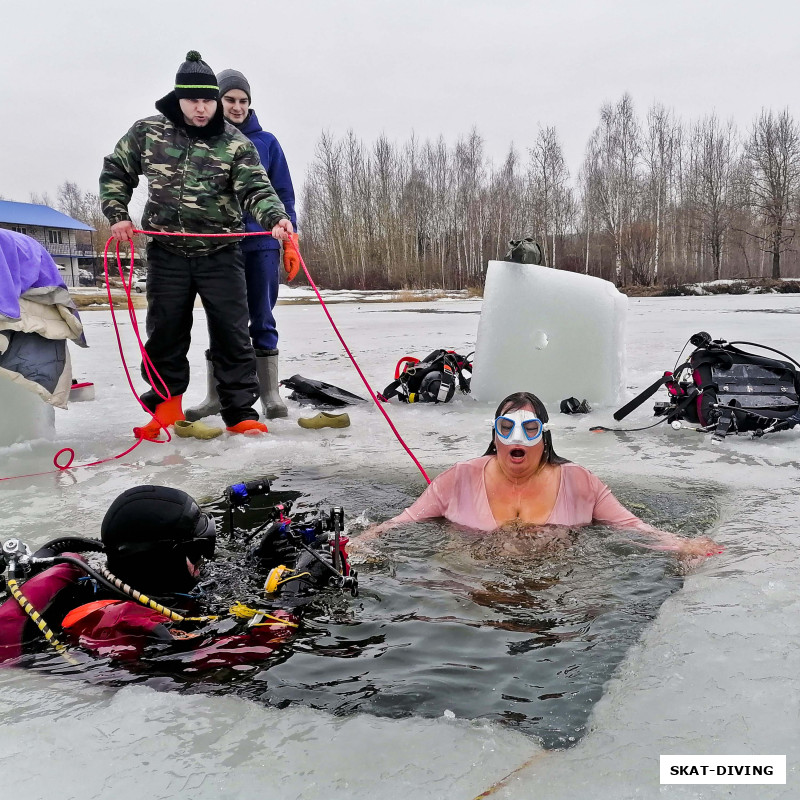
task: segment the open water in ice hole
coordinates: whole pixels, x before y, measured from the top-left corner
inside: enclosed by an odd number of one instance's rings
[[[381,561],[360,570],[361,594],[359,598],[328,590],[306,608],[298,633],[263,662],[196,675],[180,670],[180,661],[155,656],[130,669],[99,659],[76,670],[50,651],[26,657],[27,665],[90,682],[117,685],[140,682],[158,690],[237,695],[278,708],[298,703],[338,715],[361,712],[394,718],[412,716],[439,717],[447,712],[461,718],[496,720],[535,737],[548,749],[571,747],[586,733],[588,718],[607,681],[667,597],[683,586],[679,566],[671,555],[639,548],[622,532],[596,527],[573,530],[523,528],[487,534],[463,531],[445,523],[426,523],[394,530],[380,539]],[[651,489],[614,486],[618,498],[645,520],[691,536],[705,533],[716,520],[719,486],[675,484]],[[226,535],[228,515],[219,501],[206,504],[222,525],[216,561],[206,566],[214,594],[259,605],[253,581],[246,578],[241,562],[242,549]],[[263,523],[271,504],[293,500],[297,510],[315,506],[295,491],[279,490],[236,513],[235,524],[240,534]],[[382,488],[371,485],[348,497],[357,506]]]

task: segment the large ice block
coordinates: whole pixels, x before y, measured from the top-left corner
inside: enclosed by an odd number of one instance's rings
[[[7,378],[0,376],[0,448],[11,444],[44,438],[53,438],[55,433],[55,415],[54,408],[45,402],[37,395]]]
[[[617,405],[624,396],[626,297],[609,282],[595,277],[539,266],[496,261],[489,261],[474,360],[474,373],[471,386],[473,396],[481,402],[497,402],[509,394],[519,391],[533,392],[546,403],[551,414],[557,412],[561,400],[572,396],[595,405]]]

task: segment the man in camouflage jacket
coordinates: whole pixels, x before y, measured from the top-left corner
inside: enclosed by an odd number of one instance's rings
[[[242,207],[279,241],[294,232],[285,210],[273,188],[251,142],[224,119],[214,72],[192,50],[176,76],[175,89],[155,104],[160,114],[136,122],[105,160],[99,183],[103,212],[112,224],[112,236],[119,240],[131,239],[133,228],[127,208],[140,174],[148,177],[149,191],[142,224],[145,230],[172,233],[238,233],[244,231]],[[142,365],[142,377],[154,387],[140,398],[157,419],[133,432],[142,438],[157,439],[160,429],[183,418],[182,396],[189,383],[188,354],[195,296],[199,294],[206,312],[210,336],[214,344],[214,372],[217,378],[222,417],[231,433],[267,432],[252,406],[258,396],[255,355],[248,333],[248,313],[244,267],[238,238],[155,236],[148,244],[148,303],[146,352],[170,393],[169,400],[156,377],[156,387]]]

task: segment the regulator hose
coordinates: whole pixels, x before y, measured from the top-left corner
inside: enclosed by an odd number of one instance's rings
[[[115,585],[116,590],[124,593],[131,598],[167,617],[174,622],[202,622],[219,620],[219,615],[211,615],[196,617],[185,617],[153,600],[139,591],[134,589],[109,572],[106,568],[101,568],[104,576]],[[239,618],[250,618],[258,614],[273,621],[289,627],[298,628],[297,624],[288,620],[272,615],[267,612],[248,608],[241,603],[237,603],[227,611],[232,616]]]
[[[38,549],[34,554],[34,558],[40,558],[53,557],[68,551],[80,553],[89,552],[105,552],[104,546],[100,540],[86,537],[74,536],[75,537],[65,536],[51,540]]]
[[[80,568],[96,581],[102,586],[113,593],[127,598],[126,594],[112,582],[99,572],[80,559],[64,555],[57,555],[48,560],[52,563],[69,563]]]
[[[110,586],[115,591],[148,607],[167,617],[174,622],[197,621],[212,621],[220,618],[214,615],[195,617],[186,617],[166,607],[130,586],[115,576],[107,569],[107,568],[101,567],[103,584]]]

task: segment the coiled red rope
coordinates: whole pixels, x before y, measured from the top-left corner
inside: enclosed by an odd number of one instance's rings
[[[120,241],[116,240],[115,246],[117,266],[127,299],[130,322],[139,347],[145,372],[154,391],[164,401],[170,399],[171,395],[166,385],[149,358],[141,338],[131,295],[135,252],[132,240],[128,240],[130,247],[130,262],[127,281],[123,269],[120,251]],[[289,244],[296,252],[304,272],[338,338],[370,395],[397,439],[417,467],[428,484],[432,483],[422,465],[405,442],[375,394],[335,323],[300,253],[293,240],[287,239],[283,246]],[[64,448],[55,455],[53,462],[56,469],[27,475],[4,477],[0,481],[45,475],[70,469],[94,466],[121,458],[135,449],[144,440],[140,437],[130,448],[114,456],[83,464],[73,465],[75,454],[73,448]],[[108,251],[114,236],[106,242],[104,253],[104,271],[109,304],[120,356],[130,389],[140,406],[155,420],[155,415],[143,404],[133,384],[124,354],[115,313],[108,270]],[[134,233],[156,236],[219,238],[271,235],[268,231],[261,232],[212,234],[180,233],[134,229]],[[70,454],[67,464],[60,464],[59,459],[64,452]],[[166,427],[162,426],[168,436],[164,443],[172,439]],[[164,395],[157,387],[157,383],[163,387]]]

